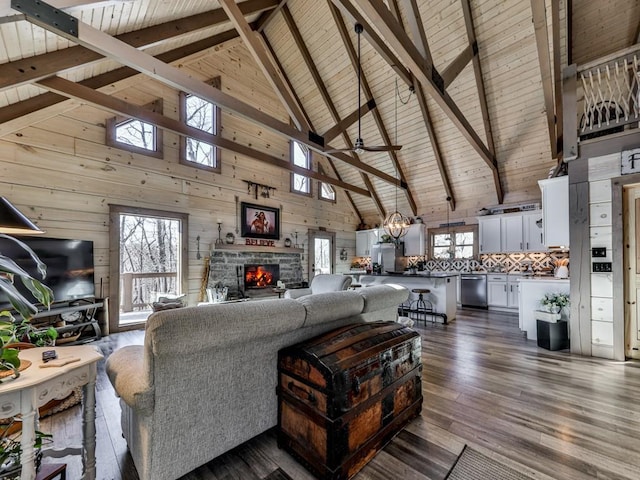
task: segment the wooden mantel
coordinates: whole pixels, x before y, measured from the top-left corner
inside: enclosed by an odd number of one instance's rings
[[[301,248],[285,247],[262,246],[256,245],[231,244],[214,244],[214,250],[227,250],[242,251],[250,253],[256,252],[265,253],[290,253],[303,254],[305,250]]]

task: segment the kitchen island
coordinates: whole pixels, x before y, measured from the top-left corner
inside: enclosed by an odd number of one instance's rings
[[[447,323],[455,319],[456,315],[457,302],[457,279],[458,273],[435,273],[437,272],[423,273],[419,272],[415,274],[401,273],[390,273],[371,275],[361,275],[360,282],[363,288],[368,285],[393,283],[401,285],[410,290],[418,288],[429,289],[431,293],[423,295],[425,300],[431,301],[433,307],[433,311],[438,314],[434,317],[435,321],[442,323]],[[407,303],[417,300],[418,294],[411,292]]]

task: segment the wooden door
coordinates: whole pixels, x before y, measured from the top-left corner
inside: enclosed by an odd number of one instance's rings
[[[624,190],[624,215],[625,219],[624,226],[625,260],[625,316],[625,356],[631,358],[640,359],[640,326],[638,322],[640,299],[640,249],[638,245],[640,238],[640,186],[636,185]]]

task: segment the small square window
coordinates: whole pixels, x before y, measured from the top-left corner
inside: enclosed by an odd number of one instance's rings
[[[106,124],[106,145],[135,153],[153,157],[162,158],[163,154],[162,147],[162,130],[157,128],[155,125],[136,119],[118,116],[107,119]],[[162,101],[158,100],[144,107],[157,112],[162,112]]]
[[[311,154],[310,149],[306,146],[292,140],[291,145],[291,162],[294,166],[309,170],[311,169]],[[291,188],[292,192],[301,194],[311,196],[311,183],[310,178],[298,173],[291,173]]]

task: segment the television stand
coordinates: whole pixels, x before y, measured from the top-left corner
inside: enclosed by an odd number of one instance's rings
[[[75,345],[86,343],[97,340],[101,338],[101,332],[96,315],[99,310],[104,306],[104,302],[91,299],[77,301],[67,302],[66,305],[54,305],[51,309],[38,312],[32,319],[31,322],[36,328],[43,329],[53,326],[58,332],[58,337],[56,340],[56,346]]]

